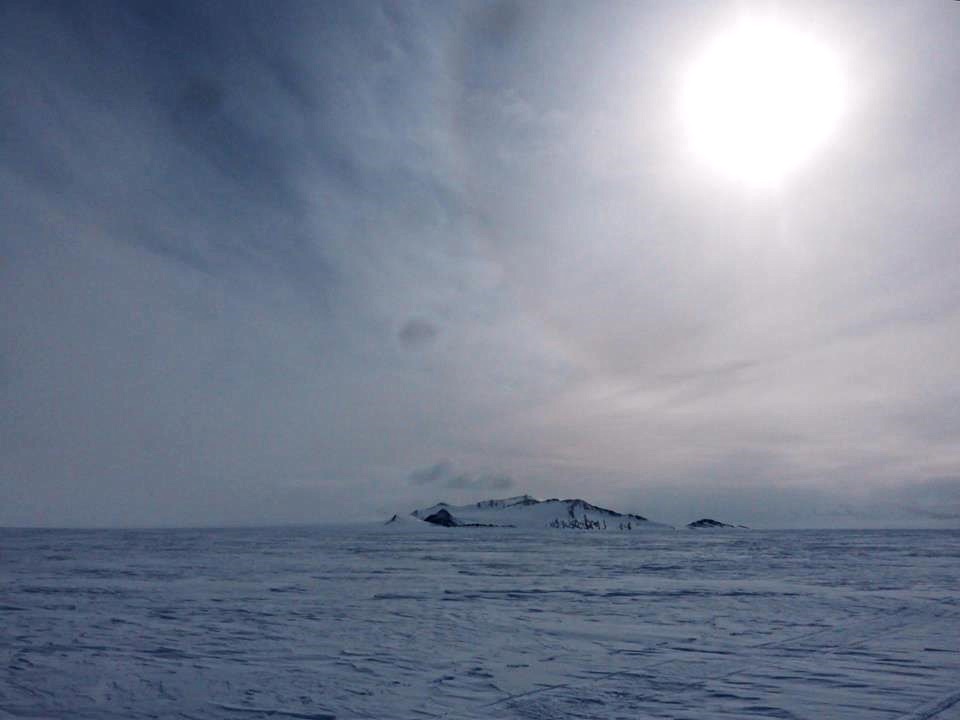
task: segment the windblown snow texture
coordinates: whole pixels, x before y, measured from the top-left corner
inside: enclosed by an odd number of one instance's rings
[[[245,530],[120,531],[0,531],[0,718],[135,720],[149,718],[385,718],[634,720],[638,718],[776,718],[858,720],[958,720],[960,667],[960,533],[942,531],[593,533],[437,527],[403,515],[396,523],[355,530],[304,528]]]

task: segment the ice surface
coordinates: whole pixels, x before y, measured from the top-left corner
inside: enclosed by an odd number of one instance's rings
[[[890,532],[605,533],[421,527],[349,529],[310,528],[170,531],[0,531],[0,717],[63,718],[655,718],[896,718],[958,720],[960,711],[960,532]]]

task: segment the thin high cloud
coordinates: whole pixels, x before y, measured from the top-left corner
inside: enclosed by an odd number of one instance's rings
[[[427,345],[435,339],[439,332],[437,326],[427,320],[420,318],[410,318],[401,328],[398,333],[398,337],[403,344],[409,347],[414,348],[421,347]]]
[[[434,465],[414,471],[408,477],[408,482],[415,486],[427,486],[442,489],[485,491],[502,491],[515,487],[516,483],[510,476],[500,473],[478,473],[474,474],[456,471],[452,463],[448,461],[440,461]]]
[[[182,524],[327,519],[412,507],[436,487],[465,502],[500,489],[588,499],[672,521],[693,519],[708,496],[761,516],[765,503],[822,517],[821,489],[840,489],[844,504],[865,511],[880,501],[913,518],[909,489],[958,473],[960,439],[955,386],[960,320],[955,284],[957,222],[950,192],[958,183],[956,123],[930,124],[929,118],[950,117],[957,92],[944,60],[958,54],[946,10],[810,6],[799,18],[821,29],[860,79],[850,115],[831,149],[773,196],[748,195],[702,176],[685,156],[672,111],[678,67],[724,16],[720,9],[672,5],[398,5],[251,4],[8,4],[0,13],[3,71],[0,244],[0,401],[0,524]],[[451,459],[437,481],[416,483],[409,472],[427,457]],[[502,469],[489,476],[451,468]]]

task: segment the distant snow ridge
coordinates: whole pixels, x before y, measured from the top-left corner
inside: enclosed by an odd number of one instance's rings
[[[542,528],[571,529],[608,531],[673,530],[672,526],[654,522],[638,514],[622,513],[594,505],[581,499],[557,499],[539,500],[529,495],[522,495],[508,498],[486,500],[471,505],[455,506],[442,502],[426,508],[414,510],[410,515],[428,523],[450,527],[509,527],[529,529]]]
[[[709,518],[702,518],[698,520],[687,524],[686,528],[693,529],[748,529],[745,525],[733,525],[725,523]]]

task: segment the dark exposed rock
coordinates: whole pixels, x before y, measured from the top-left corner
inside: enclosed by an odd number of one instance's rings
[[[455,518],[445,509],[440,509],[440,510],[425,518],[424,521],[430,523],[447,527],[454,527],[459,525]]]
[[[733,525],[725,523],[709,518],[702,518],[687,525],[688,528],[697,529],[737,528],[746,529],[746,526],[740,525]]]
[[[503,499],[495,499],[483,501],[476,503],[476,508],[505,508],[510,507],[536,505],[542,502],[529,495],[523,495],[515,497]]]
[[[578,509],[582,512],[589,511],[610,517],[619,518],[624,518],[637,521],[646,522],[647,518],[636,514],[628,513],[622,513],[606,508],[594,505],[581,499],[566,499],[561,502],[568,503],[568,514],[573,518],[577,517],[575,513]]]
[[[424,521],[430,523],[446,527],[515,527],[512,525],[495,525],[479,523],[474,523],[462,522],[455,517],[445,509],[441,509],[425,518]]]

